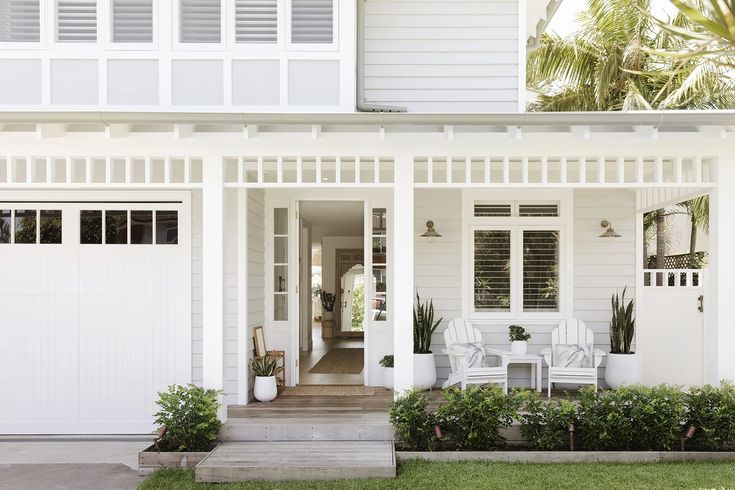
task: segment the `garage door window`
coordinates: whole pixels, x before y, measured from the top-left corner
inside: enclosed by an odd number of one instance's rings
[[[12,214],[11,210],[0,210],[0,243],[3,244],[7,243],[11,243],[11,234],[12,218]]]
[[[131,244],[156,245],[178,244],[178,211],[164,210],[81,210],[80,215],[80,244]]]
[[[0,244],[62,244],[62,210],[15,209],[17,210],[5,209],[0,211]]]
[[[62,243],[62,210],[40,210],[40,244],[58,244]]]

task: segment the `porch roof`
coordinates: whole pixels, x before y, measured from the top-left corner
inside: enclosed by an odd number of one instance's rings
[[[721,136],[735,131],[735,110],[716,111],[677,111],[513,113],[257,113],[171,112],[0,112],[0,132],[14,132],[35,131],[37,126],[48,125],[63,126],[65,132],[100,132],[112,125],[127,126],[128,131],[145,132],[173,131],[177,126],[190,125],[192,131],[217,132],[239,132],[244,126],[255,127],[264,132],[311,132],[314,126],[321,126],[330,132],[373,132],[385,127],[401,133],[420,132],[445,132],[448,126],[455,132],[478,133],[513,133],[520,130],[531,133],[627,133],[646,135],[655,132],[698,133]]]

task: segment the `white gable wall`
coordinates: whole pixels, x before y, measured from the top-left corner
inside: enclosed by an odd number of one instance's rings
[[[410,112],[514,112],[519,110],[519,84],[523,74],[519,70],[519,55],[520,19],[519,2],[496,0],[482,2],[459,0],[368,0],[364,8],[364,73],[365,103],[404,106]]]

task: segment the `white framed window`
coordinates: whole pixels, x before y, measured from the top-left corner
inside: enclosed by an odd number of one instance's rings
[[[98,11],[97,0],[56,0],[55,7],[55,38],[57,43],[96,43],[98,39]]]
[[[464,287],[465,307],[470,319],[481,320],[525,320],[562,318],[570,307],[572,278],[567,266],[571,264],[571,243],[566,242],[568,231],[571,227],[571,195],[566,191],[541,193],[535,192],[526,199],[518,199],[518,193],[506,195],[510,199],[502,200],[502,192],[493,191],[494,200],[484,200],[481,192],[465,191],[464,220],[467,224],[465,238],[466,261]]]
[[[313,51],[334,49],[337,45],[337,36],[338,2],[334,0],[289,0],[288,15],[287,23],[289,47],[293,50]]]
[[[176,0],[176,43],[180,48],[195,49],[214,49],[222,47],[224,42],[223,0]]]
[[[41,40],[41,30],[40,26],[41,12],[40,0],[0,0],[0,43],[39,43]]]
[[[156,5],[154,0],[111,0],[110,17],[110,40],[113,45],[122,45],[122,47],[129,48],[133,45],[149,45],[154,43],[156,19]]]
[[[273,45],[278,43],[279,37],[278,33],[279,17],[279,0],[234,0],[234,44],[239,45]]]

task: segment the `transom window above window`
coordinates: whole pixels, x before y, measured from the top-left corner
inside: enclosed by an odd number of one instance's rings
[[[40,42],[40,0],[0,0],[0,42]]]
[[[506,202],[474,201],[474,216],[479,218],[494,217],[560,217],[560,206],[558,202]]]
[[[0,209],[0,244],[62,244],[62,210],[14,209]]]

